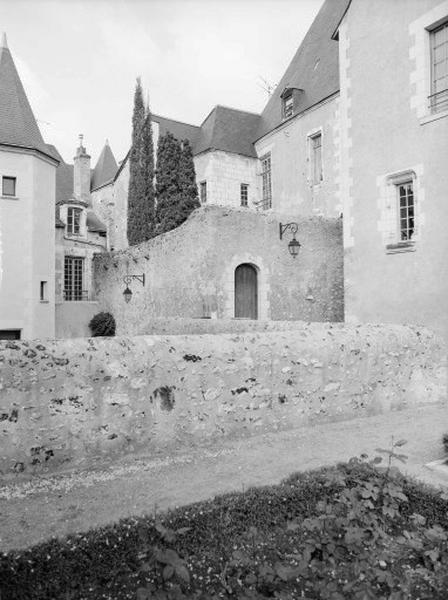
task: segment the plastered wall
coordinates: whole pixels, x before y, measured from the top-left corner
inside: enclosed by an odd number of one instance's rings
[[[257,270],[258,288],[258,317],[263,320],[341,321],[343,317],[343,269],[341,220],[314,217],[298,219],[298,238],[302,246],[298,257],[293,259],[287,250],[291,235],[287,234],[280,241],[279,226],[281,218],[274,214],[259,213],[250,209],[210,206],[196,210],[180,228],[124,251],[96,256],[94,260],[95,269],[96,297],[101,309],[112,312],[117,322],[117,334],[137,335],[144,332],[154,318],[190,318],[213,317],[220,319],[234,319],[234,286],[235,270],[240,263],[253,264]],[[145,286],[138,281],[131,282],[132,300],[127,305],[122,294],[126,286],[122,279],[127,275],[145,275]]]
[[[117,457],[143,449],[152,457],[172,451],[188,453],[190,449],[216,445],[224,438],[235,438],[307,425],[317,421],[345,419],[446,399],[445,350],[429,331],[399,326],[348,326],[325,324],[304,324],[293,331],[261,333],[179,336],[158,336],[78,339],[43,342],[0,342],[0,469],[4,477],[89,466],[103,459]]]
[[[347,186],[343,192],[346,203],[344,210],[346,301],[346,319],[355,322],[373,321],[423,324],[448,339],[448,273],[446,224],[448,217],[447,189],[448,183],[448,110],[432,114],[429,108],[431,74],[430,63],[430,29],[448,16],[448,2],[437,0],[412,0],[388,2],[373,2],[359,0],[351,3],[340,32],[341,97],[344,101],[346,118],[341,127],[341,139],[347,159],[343,171]],[[415,219],[414,244],[395,252],[387,250],[387,245],[399,241],[399,203],[396,182],[401,173],[407,173],[414,183]]]

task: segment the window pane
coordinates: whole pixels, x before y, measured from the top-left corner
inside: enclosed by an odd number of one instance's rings
[[[2,180],[2,194],[5,195],[11,196],[15,196],[16,192],[15,190],[16,186],[16,178],[14,177],[3,177]]]

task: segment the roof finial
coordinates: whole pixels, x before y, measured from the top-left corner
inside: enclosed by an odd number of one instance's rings
[[[106,146],[109,146],[109,142],[108,138],[106,138],[105,143]]]
[[[8,47],[6,34],[7,33],[3,32],[2,37],[1,47],[7,49]]]
[[[83,144],[83,136],[84,138],[83,134],[79,134],[79,144],[81,148]]]

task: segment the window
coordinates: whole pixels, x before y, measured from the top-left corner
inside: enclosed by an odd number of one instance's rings
[[[399,242],[411,241],[414,235],[415,228],[414,225],[414,199],[413,180],[405,182],[396,185],[398,195],[399,217]]]
[[[79,257],[66,256],[64,263],[64,300],[69,301],[76,301],[87,300],[87,292],[83,290],[83,272],[84,262],[83,258]]]
[[[16,196],[16,178],[14,177],[3,176],[2,179],[2,195],[5,196]]]
[[[8,329],[6,330],[0,330],[0,340],[20,340],[21,338],[21,330],[19,329],[16,330],[12,329]]]
[[[260,158],[261,164],[262,190],[262,199],[261,206],[264,210],[272,208],[272,191],[271,168],[271,154],[269,153]]]
[[[317,133],[317,134],[310,136],[310,150],[311,172],[310,171],[312,185],[317,185],[321,183],[323,179],[322,160],[322,133]]]
[[[41,281],[40,284],[40,300],[41,302],[45,302],[48,301],[47,294],[47,281]]]
[[[439,112],[443,110],[448,110],[448,20],[440,26],[430,32],[431,58],[431,94],[429,98],[430,102],[430,107],[432,112]]]
[[[82,209],[78,208],[69,207],[67,213],[67,231],[68,235],[80,235],[80,229],[81,217]]]
[[[294,95],[290,94],[283,98],[283,118],[286,119],[292,116],[293,114],[293,96]]]
[[[207,182],[205,181],[201,182],[200,183],[200,198],[201,204],[205,204],[207,201]]]
[[[240,200],[241,206],[246,207],[248,206],[248,184],[241,183],[240,188]]]

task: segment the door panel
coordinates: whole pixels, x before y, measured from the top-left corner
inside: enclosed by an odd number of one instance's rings
[[[235,318],[257,319],[258,315],[257,306],[258,306],[257,281],[257,271],[251,264],[240,264],[235,271]]]

